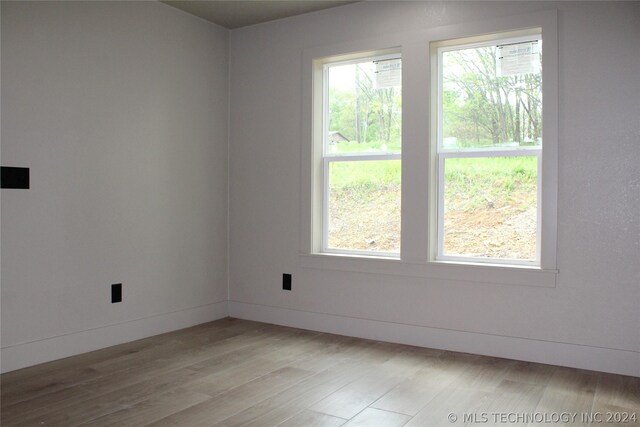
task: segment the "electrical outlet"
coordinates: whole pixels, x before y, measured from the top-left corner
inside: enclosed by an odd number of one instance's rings
[[[122,302],[122,284],[120,283],[118,284],[112,284],[111,287],[111,302],[113,303],[117,303]]]
[[[283,278],[282,289],[284,290],[291,291],[292,289],[292,275],[290,274],[283,274]]]

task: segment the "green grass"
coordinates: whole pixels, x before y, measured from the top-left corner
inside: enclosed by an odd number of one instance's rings
[[[512,203],[516,192],[521,199],[518,203],[524,209],[536,202],[537,170],[537,156],[520,156],[516,157],[468,158],[449,158],[445,160],[445,200],[452,205],[465,210],[475,208],[494,201],[499,204]],[[522,195],[526,195],[525,200],[522,200]]]
[[[462,181],[467,185],[475,179],[479,179],[483,181],[491,180],[504,179],[508,181],[516,180],[527,181],[535,181],[537,176],[537,157],[533,156],[520,156],[516,157],[498,157],[476,158],[447,158],[445,165],[445,180],[449,183],[454,183]]]
[[[513,157],[465,158],[448,158],[445,162],[445,196],[448,201],[455,202],[465,209],[472,209],[485,203],[490,199],[508,203],[515,193],[530,195],[531,203],[535,203],[537,179],[537,159],[534,155]],[[401,162],[397,160],[373,160],[369,161],[348,161],[332,162],[330,168],[330,186],[333,191],[347,191],[348,196],[368,198],[372,197],[372,190],[392,186],[399,186],[401,181]]]
[[[346,161],[332,162],[330,168],[330,185],[332,189],[353,188],[371,188],[395,184],[400,184],[401,174],[401,164],[400,160],[372,160],[370,161]]]
[[[533,156],[520,156],[518,157],[467,158],[450,158],[446,160],[445,171],[445,181],[451,185],[463,185],[467,187],[483,183],[501,181],[506,188],[512,187],[516,181],[526,183],[535,183],[537,175],[537,158]],[[401,169],[401,164],[399,160],[373,160],[369,161],[343,161],[331,163],[330,179],[332,187],[339,188],[353,186],[374,186],[400,183]]]

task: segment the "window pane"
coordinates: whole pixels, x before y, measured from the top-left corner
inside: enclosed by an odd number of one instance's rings
[[[328,121],[325,131],[325,153],[329,155],[333,154],[363,152],[399,152],[401,148],[401,60],[399,58],[385,61],[366,61],[353,64],[329,66],[328,71]]]
[[[401,164],[400,160],[375,160],[373,161],[337,161],[329,163],[328,216],[328,247],[332,249],[340,249],[381,252],[400,252],[400,230]]]
[[[537,156],[519,156],[514,157],[456,158],[444,158],[444,196],[443,255],[454,256],[523,260],[535,260],[537,252]]]
[[[442,52],[442,130],[441,149],[473,149],[487,147],[505,147],[538,146],[542,145],[542,85],[541,62],[541,41],[535,40],[528,42],[448,51]]]

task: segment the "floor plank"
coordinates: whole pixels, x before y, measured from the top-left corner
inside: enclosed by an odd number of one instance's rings
[[[410,416],[387,411],[385,411],[373,408],[368,408],[358,414],[345,424],[345,427],[400,427],[406,424],[411,418]]]
[[[351,418],[366,408],[408,377],[420,369],[420,364],[406,364],[407,355],[400,353],[380,365],[381,369],[372,372],[338,390],[337,391],[311,407],[312,410],[334,416],[347,419]]]
[[[309,410],[305,410],[299,414],[278,425],[281,427],[337,427],[345,424],[347,420],[321,413],[316,412]]]
[[[345,385],[348,384],[372,369],[372,367],[350,362],[344,362],[338,365],[317,374],[311,378],[294,386],[279,394],[247,409],[229,418],[219,425],[227,427],[236,426],[257,427],[267,425],[277,425],[303,411]]]
[[[553,425],[592,426],[601,425],[640,426],[640,378],[609,374],[373,341],[235,319],[225,319],[4,374],[0,378],[0,425],[5,426],[176,426],[195,427],[342,426],[383,426],[514,425],[513,420],[499,418],[505,414],[577,414],[570,422],[552,422]],[[526,426],[550,425],[547,418],[516,422]]]
[[[581,414],[586,414],[590,412],[593,405],[598,379],[598,373],[566,368],[558,368],[555,374],[548,382],[541,399],[534,412],[537,414],[551,414],[555,413],[559,414],[564,412],[565,408],[572,408],[571,412],[576,414],[566,419],[566,422],[554,422],[554,425],[581,426],[588,426],[589,423],[584,421]],[[548,425],[545,419],[539,419],[529,423],[528,426],[537,426]]]
[[[463,425],[464,414],[472,414],[479,413],[481,407],[489,396],[489,393],[482,391],[451,387],[443,390],[437,395],[410,420],[405,426],[410,427],[441,426],[449,425],[453,425],[457,422]]]
[[[89,421],[80,425],[93,427],[140,426],[147,425],[151,423],[210,399],[208,396],[192,392],[181,388],[177,388],[161,394],[152,394],[148,399],[142,400],[126,408]]]
[[[457,378],[461,376],[466,365],[452,362],[447,360],[437,360],[433,363],[427,363],[428,366],[422,369],[413,376],[404,381],[391,391],[375,402],[371,406],[375,408],[414,416],[430,401],[452,383]]]
[[[294,368],[285,367],[230,390],[204,402],[178,412],[149,425],[160,426],[185,426],[196,427],[213,425],[280,392],[312,375],[312,372]]]

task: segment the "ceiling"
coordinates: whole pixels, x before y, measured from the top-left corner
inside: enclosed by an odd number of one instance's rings
[[[160,0],[164,3],[229,29],[233,29],[279,19],[334,7],[356,2],[357,1],[313,0],[294,1],[268,0],[251,1],[247,0],[222,1],[214,0],[190,0],[184,1]]]

